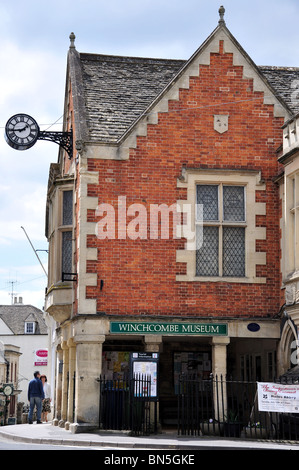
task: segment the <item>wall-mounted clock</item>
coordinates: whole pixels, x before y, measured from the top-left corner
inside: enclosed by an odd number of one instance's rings
[[[5,128],[5,138],[8,144],[13,148],[19,150],[24,150],[28,149],[34,145],[39,137],[40,131],[39,127],[36,121],[30,116],[25,114],[20,113],[13,116],[7,121]]]
[[[12,385],[8,384],[4,385],[3,389],[3,393],[7,396],[9,396],[13,393],[13,389]]]
[[[70,131],[57,132],[51,131],[41,131],[35,119],[28,115],[23,113],[19,113],[9,118],[5,127],[5,140],[11,147],[17,150],[25,150],[30,148],[39,140],[45,140],[55,142],[68,153],[70,159],[73,158],[73,133],[71,128]]]

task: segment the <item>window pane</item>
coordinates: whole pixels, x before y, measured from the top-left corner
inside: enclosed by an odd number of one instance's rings
[[[31,322],[26,322],[25,325],[25,332],[28,334],[34,333],[34,324]]]
[[[72,271],[72,234],[71,230],[66,232],[62,232],[62,272],[65,273],[71,273]]]
[[[225,221],[245,221],[245,214],[244,193],[244,187],[240,186],[223,186],[223,217]]]
[[[196,240],[197,244],[196,257],[196,275],[201,276],[219,276],[218,263],[218,253],[219,249],[218,240],[219,235],[218,232],[218,227],[204,226],[206,227],[199,227],[196,234],[197,238]]]
[[[63,225],[72,225],[73,213],[73,191],[69,190],[71,191],[63,191]]]
[[[245,277],[245,228],[239,227],[223,227],[223,276],[241,277]]]
[[[197,204],[202,204],[203,208],[203,221],[209,221],[218,220],[218,185],[197,185]],[[199,211],[197,211],[197,220],[199,220]]]

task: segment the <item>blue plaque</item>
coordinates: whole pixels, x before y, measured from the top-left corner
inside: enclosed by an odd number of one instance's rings
[[[247,325],[247,329],[252,332],[256,332],[260,330],[260,325],[256,323],[251,323]]]

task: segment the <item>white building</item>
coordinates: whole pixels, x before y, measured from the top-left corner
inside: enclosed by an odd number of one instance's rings
[[[49,343],[48,342],[48,329],[41,310],[31,305],[25,305],[19,302],[12,305],[0,305],[0,341],[5,344],[12,344],[20,348],[19,369],[17,376],[17,387],[20,392],[18,396],[18,401],[28,404],[27,396],[28,384],[33,377],[34,371],[37,370],[46,375],[51,386],[50,362],[48,356]]]

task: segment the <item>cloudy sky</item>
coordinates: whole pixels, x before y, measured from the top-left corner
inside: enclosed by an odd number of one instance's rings
[[[46,2],[15,0],[11,2],[0,0],[0,235],[0,304],[10,304],[12,292],[26,303],[43,308],[46,277],[22,228],[24,228],[36,250],[47,250],[47,241],[44,235],[45,205],[49,164],[57,161],[58,147],[55,143],[39,141],[31,149],[24,151],[12,150],[4,140],[4,127],[9,117],[16,113],[23,112],[33,116],[39,124],[41,129],[61,130],[65,84],[66,57],[69,45],[69,34],[74,31],[77,51],[119,55],[188,59],[218,24],[220,0],[52,0]],[[299,0],[224,0],[226,25],[257,65],[299,66],[298,32]],[[47,267],[47,251],[38,251],[42,264]]]

